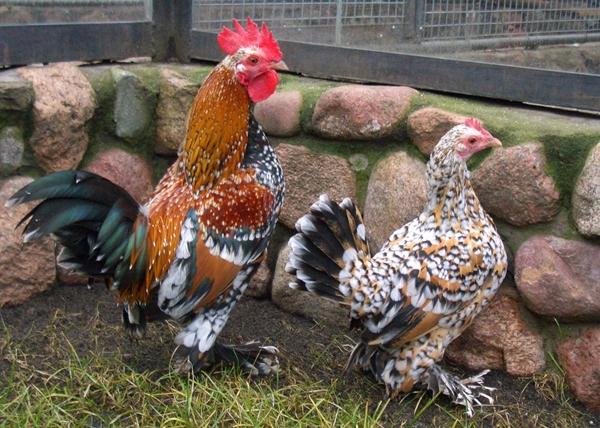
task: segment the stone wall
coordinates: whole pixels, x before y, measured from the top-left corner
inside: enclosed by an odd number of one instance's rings
[[[472,369],[491,368],[526,377],[545,369],[547,353],[556,353],[576,394],[589,408],[600,408],[600,361],[597,357],[600,337],[600,119],[433,94],[404,87],[353,85],[283,75],[279,90],[272,98],[256,106],[255,113],[273,142],[285,169],[288,190],[280,221],[267,257],[248,293],[258,298],[271,298],[280,308],[342,326],[346,324],[346,313],[332,304],[287,288],[288,276],[283,270],[287,253],[285,246],[296,220],[321,193],[328,193],[335,199],[350,196],[362,206],[373,247],[379,247],[393,230],[418,215],[426,200],[425,161],[437,141],[449,128],[470,116],[478,117],[490,131],[502,141],[505,148],[476,156],[470,163],[474,185],[484,207],[493,215],[511,255],[510,274],[494,302],[447,352],[447,358]],[[143,202],[174,157],[184,133],[186,115],[195,94],[211,67],[150,64],[95,66],[57,65],[10,70],[0,73],[0,238],[0,305],[20,303],[57,282],[77,284],[86,278],[56,268],[52,241],[22,244],[13,228],[27,209],[5,209],[4,202],[10,194],[33,177],[58,170],[82,168],[101,174],[126,188],[137,199]]]

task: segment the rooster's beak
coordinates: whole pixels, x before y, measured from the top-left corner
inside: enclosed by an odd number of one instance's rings
[[[497,148],[502,147],[502,144],[500,140],[496,138],[493,138],[489,141],[488,146],[488,147]]]
[[[288,71],[289,69],[286,64],[283,60],[280,61],[275,63],[271,65],[271,68],[278,71]]]

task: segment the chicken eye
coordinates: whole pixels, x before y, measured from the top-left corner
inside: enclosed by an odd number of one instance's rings
[[[470,137],[468,140],[468,143],[471,144],[475,144],[477,141],[478,140],[474,137]]]
[[[257,64],[258,62],[258,58],[253,56],[251,57],[249,57],[249,62],[252,64]]]

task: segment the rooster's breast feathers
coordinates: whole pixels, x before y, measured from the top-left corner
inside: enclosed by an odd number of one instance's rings
[[[187,313],[191,307],[200,308],[210,304],[230,287],[238,273],[249,263],[256,261],[264,252],[281,206],[283,197],[283,178],[279,164],[260,127],[253,120],[244,164],[233,173],[220,179],[216,184],[197,193],[186,183],[186,179],[175,164],[158,189],[148,208],[148,274],[145,287],[159,286],[159,303],[165,311]],[[179,309],[178,304],[185,305],[186,310]]]

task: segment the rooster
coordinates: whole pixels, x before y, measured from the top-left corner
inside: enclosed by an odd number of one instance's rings
[[[352,326],[362,327],[362,338],[349,357],[348,366],[357,366],[372,373],[392,398],[419,385],[447,395],[455,402],[466,406],[468,414],[473,415],[473,405],[493,401],[483,383],[484,372],[462,381],[438,366],[448,345],[462,333],[494,295],[504,278],[507,268],[507,258],[503,244],[492,220],[482,208],[470,182],[466,161],[471,155],[484,149],[502,145],[476,119],[468,119],[445,134],[435,148],[427,165],[428,203],[420,215],[393,233],[376,255],[370,253],[361,214],[349,198],[338,205],[324,194],[296,224],[297,233],[289,240],[290,254],[286,270],[295,276],[289,287],[310,292],[349,306]]]
[[[198,370],[218,362],[236,363],[253,375],[265,375],[277,370],[276,348],[255,343],[236,346],[215,343],[217,338],[264,256],[282,205],[285,185],[281,166],[263,131],[252,115],[252,105],[269,97],[275,90],[279,80],[276,70],[285,68],[278,43],[265,24],[260,28],[249,18],[245,28],[234,19],[234,30],[224,27],[217,37],[218,44],[227,56],[212,71],[198,91],[190,111],[185,139],[179,149],[178,158],[158,184],[147,204],[141,206],[122,188],[97,175],[82,171],[64,171],[40,178],[17,192],[8,202],[7,206],[37,200],[44,200],[25,216],[24,241],[30,241],[52,233],[63,247],[57,262],[63,266],[77,269],[94,278],[103,278],[123,304],[123,324],[135,336],[142,336],[147,321],[170,318],[186,324],[174,341],[186,351],[179,369]]]

